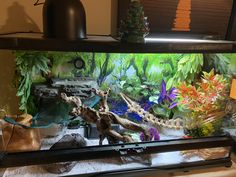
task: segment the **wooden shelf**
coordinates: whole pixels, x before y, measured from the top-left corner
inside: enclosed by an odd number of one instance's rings
[[[115,39],[109,36],[90,36],[86,39],[82,40],[73,41],[61,39],[47,39],[42,37],[42,34],[20,33],[15,33],[17,34],[0,35],[0,49],[17,50],[26,50],[49,51],[67,51],[90,52],[98,52],[121,53],[232,53],[236,52],[236,42],[229,41],[215,40],[204,40],[188,39],[182,40],[183,39],[158,38],[154,39],[148,38],[145,44],[140,44],[122,43]]]

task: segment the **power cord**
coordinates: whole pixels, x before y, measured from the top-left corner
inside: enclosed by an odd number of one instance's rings
[[[41,0],[37,0],[34,4],[34,6],[36,6],[44,4],[45,3],[39,2]]]

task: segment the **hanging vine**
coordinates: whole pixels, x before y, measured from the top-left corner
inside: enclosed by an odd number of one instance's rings
[[[15,52],[16,60],[16,70],[15,77],[14,82],[15,80],[15,85],[17,88],[17,94],[20,98],[19,109],[24,112],[27,113],[31,113],[32,111],[33,110],[28,107],[33,107],[32,103],[34,99],[30,98],[31,88],[33,81],[33,75],[37,73],[40,74],[45,74],[49,73],[49,69],[48,64],[50,61],[45,53],[37,52]]]

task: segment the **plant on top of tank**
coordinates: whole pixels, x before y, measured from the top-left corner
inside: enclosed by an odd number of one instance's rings
[[[229,82],[223,75],[215,74],[213,69],[210,73],[204,72],[201,80],[194,85],[191,85],[184,82],[179,85],[177,89],[178,89],[179,104],[183,106],[190,111],[188,117],[186,121],[188,127],[189,127],[191,136],[195,136],[204,135],[204,136],[209,135],[215,132],[214,127],[215,122],[220,121],[225,114],[224,110],[225,108],[226,102],[228,98],[229,88]],[[192,134],[191,133],[193,129]]]

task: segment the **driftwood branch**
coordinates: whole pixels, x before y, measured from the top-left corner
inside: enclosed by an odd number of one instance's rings
[[[104,112],[109,112],[109,109],[107,101],[109,93],[110,93],[110,88],[106,91],[96,89],[92,89],[93,92],[97,95],[101,97],[100,106],[99,111]]]
[[[71,114],[74,116],[79,116],[83,119],[88,123],[91,123],[96,124],[98,130],[100,135],[100,139],[99,143],[101,146],[104,139],[104,138],[108,138],[109,143],[117,143],[118,141],[129,142],[134,142],[134,141],[130,136],[121,134],[112,129],[112,124],[116,124],[120,125],[125,128],[136,132],[143,132],[145,136],[145,140],[148,141],[150,140],[150,135],[148,129],[149,128],[144,125],[138,124],[126,119],[122,118],[115,114],[105,109],[102,111],[98,111],[94,109],[87,107],[83,105],[79,97],[74,96],[70,97],[69,97],[64,93],[61,94],[61,99],[68,103],[73,105],[75,106],[72,111]]]

